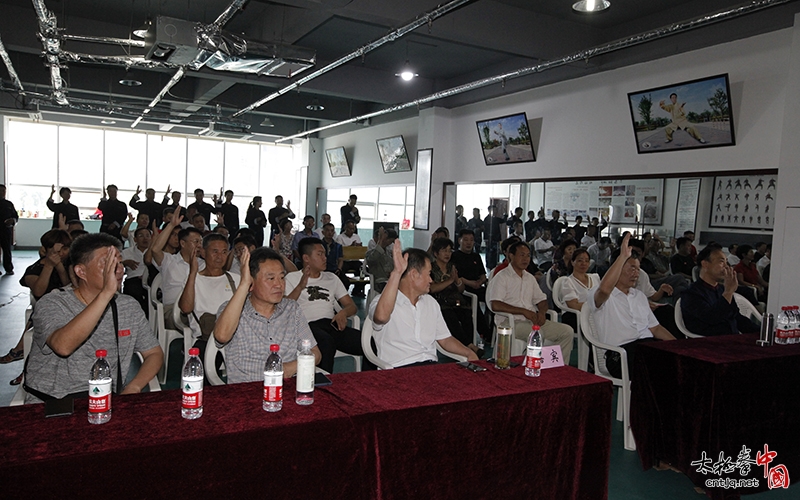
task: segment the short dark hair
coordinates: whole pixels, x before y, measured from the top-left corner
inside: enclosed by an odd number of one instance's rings
[[[82,227],[80,228],[84,228],[84,225],[82,221],[78,219],[73,219],[66,222],[66,223],[68,226],[74,224],[78,224]]]
[[[98,249],[110,247],[114,247],[121,251],[122,245],[120,241],[112,235],[105,233],[95,233],[79,236],[73,241],[70,247],[69,257],[73,265],[86,264],[90,261],[92,253]]]
[[[459,239],[467,235],[472,235],[474,238],[475,234],[472,229],[464,228],[466,229],[461,229],[458,234]]]
[[[136,237],[141,233],[139,232],[145,231],[150,232],[150,229],[146,227],[139,227],[141,228],[137,228],[134,232],[134,237]]]
[[[70,193],[71,195],[71,189],[68,187],[61,187],[59,191],[59,195],[63,197],[64,193]]]
[[[440,226],[433,232],[436,233],[444,233],[448,235],[450,234],[448,228],[444,226]]]
[[[670,99],[673,95],[674,96],[677,98],[677,94],[676,93],[672,93],[669,95]]]
[[[581,255],[586,254],[591,259],[587,250],[583,248],[577,248],[573,253],[571,259],[572,262],[574,263],[577,258]]]
[[[386,232],[387,239],[397,239],[398,237],[398,233],[393,229],[388,229]]]
[[[118,187],[114,184],[109,184],[106,189],[108,190],[113,188],[114,189],[118,190]]]
[[[568,239],[564,241],[559,245],[558,250],[561,254],[563,254],[566,248],[570,246],[574,246],[578,247],[579,246],[577,242],[572,239]]]
[[[73,239],[67,231],[59,229],[53,229],[44,233],[40,238],[41,245],[45,248],[53,248],[56,244],[60,243],[65,246],[69,246]]]
[[[741,260],[746,255],[752,250],[753,250],[753,247],[749,245],[743,245],[739,246],[736,252],[737,258],[738,256]]]
[[[303,222],[305,222],[309,219],[314,220],[316,219],[311,215],[307,215],[303,218]]]
[[[333,224],[329,222],[329,223],[324,224],[322,227],[323,231],[326,227],[330,227],[328,226],[335,228],[334,224]]]
[[[283,230],[286,223],[292,224],[291,220],[288,218],[284,219],[279,222],[279,227],[281,230],[281,231]]]
[[[643,253],[645,252],[644,240],[636,239],[631,238],[629,241],[629,246],[637,249]]]
[[[600,244],[601,243],[604,243],[610,245],[611,243],[611,238],[607,236],[604,236],[599,239]]]
[[[234,192],[233,191],[229,189],[224,192],[224,194],[226,197],[229,193],[232,197],[234,194]]]
[[[196,234],[202,237],[202,232],[193,226],[189,226],[189,227],[181,229],[178,233],[178,237],[181,242],[186,239],[192,234]]]
[[[204,222],[205,221],[205,217],[202,213],[198,212],[197,212],[192,216],[192,220],[196,219],[198,216],[203,218]]]
[[[508,248],[508,253],[512,255],[516,255],[516,253],[519,249],[524,247],[530,251],[530,249],[529,245],[525,242],[518,239],[518,240],[511,244]]]
[[[86,234],[90,234],[89,232],[83,229],[74,229],[69,233],[73,241],[78,237]]]
[[[431,263],[431,258],[429,254],[421,249],[413,248],[408,248],[403,253],[404,256],[408,256],[408,264],[407,268],[401,277],[401,279],[405,277],[412,268],[421,273],[425,266],[426,261]]]
[[[715,251],[722,251],[722,246],[718,244],[708,244],[698,253],[697,258],[697,262],[698,264],[703,261],[710,261],[711,254]]]
[[[318,238],[314,237],[307,237],[300,240],[298,244],[298,252],[301,256],[306,255],[311,255],[315,246],[318,245],[322,245],[324,249],[324,244],[322,240]]]
[[[234,246],[239,243],[243,244],[247,247],[256,247],[256,242],[254,237],[248,234],[241,234],[241,230],[239,234],[233,241]]]
[[[210,233],[203,237],[203,249],[207,248],[211,243],[215,241],[219,241],[224,242],[227,248],[228,243],[228,239],[224,235],[217,233]]]
[[[691,230],[684,231],[683,236],[685,237],[690,234],[693,235],[695,234],[695,232]]]
[[[357,195],[355,194],[351,194],[349,197],[349,199],[353,199],[357,200]]]
[[[511,236],[505,240],[501,243],[501,251],[505,253],[509,248],[509,247],[517,242],[521,241],[520,237],[515,236]]]
[[[194,190],[194,193],[195,195],[199,193],[204,194],[204,190],[200,188],[198,188]]]
[[[285,273],[285,266],[282,256],[272,249],[265,247],[259,247],[250,254],[249,268],[251,276],[255,278],[260,268],[260,264],[268,260],[273,260],[280,263]]]
[[[436,238],[433,242],[431,248],[431,253],[434,255],[440,251],[448,247],[452,249],[454,245],[452,241],[448,238],[442,238]]]
[[[676,240],[676,248],[679,248],[687,243],[691,243],[691,241],[690,239],[685,237],[681,237]]]

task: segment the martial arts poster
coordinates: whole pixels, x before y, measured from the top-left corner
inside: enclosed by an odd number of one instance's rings
[[[774,224],[774,213],[777,188],[777,175],[737,175],[735,176],[715,176],[709,227],[744,229],[772,229]]]

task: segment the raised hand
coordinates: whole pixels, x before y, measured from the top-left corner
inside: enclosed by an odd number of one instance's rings
[[[392,246],[392,254],[393,258],[394,270],[399,272],[400,274],[404,273],[408,266],[408,255],[403,255],[401,242],[399,238],[397,238]]]
[[[54,183],[51,187],[50,199],[51,198],[52,198],[56,190],[55,187]]]
[[[58,217],[58,229],[65,230],[67,229],[66,219],[66,215],[64,214],[59,214]]]
[[[659,287],[659,291],[661,291],[668,296],[672,295],[674,290],[672,286],[666,283],[664,283]]]
[[[250,286],[252,285],[253,281],[250,271],[249,265],[250,255],[249,249],[245,246],[242,250],[239,257],[240,267],[240,287],[244,287],[249,290]]]
[[[290,208],[291,201],[289,200],[287,200],[286,207],[289,208]]]
[[[169,194],[171,191],[171,185],[167,185],[169,186],[167,187],[165,192],[165,196]]]
[[[273,250],[280,252],[280,233],[276,233],[271,240],[271,246]]]
[[[632,250],[629,245],[629,241],[631,237],[631,232],[626,232],[620,247],[620,257],[626,260],[632,255]]]
[[[128,212],[127,217],[129,222],[133,222],[134,218],[133,214],[130,212]]]
[[[53,247],[47,250],[45,258],[45,265],[49,265],[53,267],[58,266],[61,262],[60,251],[64,246],[60,243],[56,243]]]
[[[137,195],[137,196],[141,193],[141,189],[140,185],[137,185],[136,192],[135,190],[135,195]]]
[[[725,273],[723,282],[724,288],[724,293],[735,293],[739,286],[737,274],[732,267],[726,264],[725,269]]]
[[[197,257],[198,253],[198,247],[194,245],[191,255],[189,263],[190,267],[190,274],[197,274],[199,266]]]
[[[177,205],[174,211],[171,219],[168,226],[175,227],[179,226],[183,219],[183,217],[181,214],[181,206]]]
[[[103,271],[103,285],[102,292],[109,294],[112,298],[117,291],[118,291],[120,283],[117,276],[117,272],[120,262],[120,257],[116,248],[114,247],[109,247],[107,251],[106,259]]]

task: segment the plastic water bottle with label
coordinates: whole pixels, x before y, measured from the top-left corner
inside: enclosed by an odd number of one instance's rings
[[[276,344],[270,344],[270,353],[266,361],[264,371],[264,391],[262,409],[268,412],[276,412],[282,410],[283,368],[282,360],[279,354],[280,345]]]
[[[314,388],[315,358],[311,350],[311,341],[303,338],[300,342],[297,358],[296,391],[296,403],[299,405],[311,405],[314,401]]]
[[[791,330],[791,335],[788,343],[793,344],[800,342],[800,307],[795,305],[790,307],[789,326]]]
[[[539,325],[533,325],[531,333],[529,336],[525,364],[525,375],[531,377],[539,377],[541,373],[542,353],[542,341],[539,329]]]
[[[111,369],[109,364],[106,359],[107,355],[107,350],[96,350],[96,362],[91,366],[89,381],[88,422],[92,424],[102,424],[108,422],[111,418],[111,388],[112,384]]]
[[[201,417],[203,413],[203,388],[204,370],[201,362],[199,358],[199,348],[189,348],[189,358],[184,366],[181,385],[182,389],[182,404],[181,413],[183,418],[190,419],[196,419]]]
[[[790,316],[791,312],[789,306],[783,306],[780,313],[777,316],[775,320],[775,343],[783,345],[790,343],[790,338],[793,333],[791,329],[790,320]]]

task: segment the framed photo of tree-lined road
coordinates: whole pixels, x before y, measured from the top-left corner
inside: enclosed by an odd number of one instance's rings
[[[734,125],[728,74],[723,74],[646,90],[629,93],[628,99],[638,154],[735,145]]]
[[[478,133],[484,159],[487,166],[510,163],[531,162],[536,160],[532,145],[531,136],[526,114],[525,112],[477,122]]]

